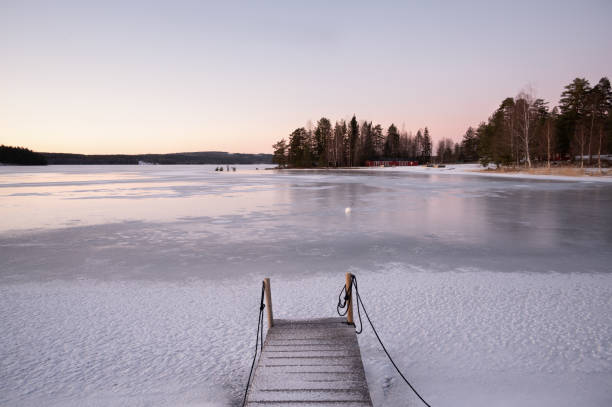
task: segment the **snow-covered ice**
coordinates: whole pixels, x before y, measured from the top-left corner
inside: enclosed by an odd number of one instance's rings
[[[435,406],[603,406],[612,405],[612,212],[612,187],[605,183],[487,178],[479,176],[345,171],[264,171],[262,166],[239,167],[237,173],[214,173],[214,166],[92,167],[0,168],[0,327],[0,405],[19,406],[146,406],[239,406],[253,350],[261,277],[272,276],[274,308],[277,317],[334,317],[338,292],[347,270],[356,274],[370,315],[392,354],[421,393]],[[372,398],[377,406],[417,405],[367,330],[359,338]]]

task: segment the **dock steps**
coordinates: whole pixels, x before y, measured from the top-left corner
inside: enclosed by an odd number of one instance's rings
[[[262,352],[256,366],[253,380],[247,396],[247,406],[273,405],[282,407],[313,406],[319,407],[328,406],[372,406],[354,325],[347,324],[346,318],[321,318],[317,319],[300,320],[274,319],[273,326],[268,329]]]

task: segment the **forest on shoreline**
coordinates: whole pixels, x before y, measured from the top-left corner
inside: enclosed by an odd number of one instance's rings
[[[609,161],[603,160],[601,156],[612,153],[612,92],[609,79],[604,77],[593,87],[586,78],[576,78],[563,89],[558,104],[551,107],[549,102],[534,97],[532,91],[522,91],[514,97],[505,98],[487,120],[482,122],[475,128],[469,126],[459,143],[445,137],[439,140],[435,148],[428,127],[418,130],[415,134],[399,129],[392,123],[384,132],[381,125],[366,120],[358,121],[354,114],[350,121],[339,120],[332,124],[328,118],[322,117],[313,128],[300,127],[293,131],[286,141],[284,138],[273,145],[273,160],[280,168],[341,167],[363,166],[368,161],[393,160],[414,161],[423,164],[432,162],[445,163],[479,162],[483,165],[494,164],[498,167],[535,166],[549,166],[558,162],[573,163],[580,166],[596,164],[600,167],[609,165]]]
[[[119,154],[113,155],[94,155],[59,153],[37,153],[22,147],[16,147],[0,146],[0,163],[14,165],[132,165],[136,165],[140,163],[173,165],[186,164],[219,164],[224,165],[247,164],[268,164],[272,162],[272,154],[246,154],[215,151],[160,154],[150,154],[128,155]]]
[[[46,158],[49,164],[60,165],[136,165],[140,163],[168,165],[177,165],[186,164],[191,165],[214,164],[226,165],[239,164],[264,164],[271,163],[272,159],[272,154],[254,154],[232,153],[217,151],[205,151],[201,152],[192,152],[161,154],[115,155],[92,155],[57,153],[42,153]]]
[[[0,145],[0,164],[19,165],[47,165],[47,160],[42,154],[33,152],[34,151],[21,147],[15,147]]]

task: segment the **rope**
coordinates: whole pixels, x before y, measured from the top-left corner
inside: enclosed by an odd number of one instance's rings
[[[353,281],[355,277],[351,275],[352,276],[350,280],[348,292],[344,284],[339,294],[337,307],[337,311],[340,316],[345,316],[348,312],[348,308],[347,304],[350,303],[352,293]],[[360,325],[359,329],[356,328],[356,333],[361,335],[363,328],[360,311],[359,304],[357,302],[357,308]],[[356,284],[356,278],[355,281]],[[341,310],[344,309],[344,311]]]
[[[357,298],[357,307],[360,329],[355,331],[358,334],[362,333],[363,329],[363,325],[360,312],[360,304],[364,311],[366,318],[383,350],[389,359],[395,369],[404,381],[414,393],[427,407],[431,407],[429,403],[425,401],[421,395],[417,391],[408,380],[399,368],[387,350],[373,324],[369,316],[359,293],[357,280],[356,276],[351,274],[351,277],[348,292],[347,292],[345,284],[340,292],[338,302],[337,309],[339,316],[344,316],[348,311],[348,304],[350,304],[350,300],[352,295],[353,287]],[[343,302],[342,299],[342,293],[345,293]],[[346,307],[346,310],[342,311],[340,310]]]
[[[251,379],[254,367],[258,352],[258,348],[263,349],[263,311],[265,307],[264,300],[265,283],[262,281],[262,285],[258,323],[256,337],[256,341],[255,352],[250,370],[249,376],[247,382],[242,405],[244,407],[246,404],[247,397],[249,388],[251,383]],[[259,347],[261,342],[261,348]]]

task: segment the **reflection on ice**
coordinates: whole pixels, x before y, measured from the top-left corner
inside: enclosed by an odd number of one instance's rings
[[[0,280],[69,277],[75,273],[92,277],[181,279],[192,274],[200,278],[230,277],[249,272],[257,273],[324,272],[358,266],[375,267],[390,260],[442,270],[460,266],[502,271],[608,271],[612,241],[611,185],[605,184],[523,181],[464,176],[342,171],[256,171],[253,166],[240,167],[236,173],[216,173],[213,166],[138,167],[53,167],[31,170],[3,168],[0,187],[0,205],[3,215],[0,231],[2,252]],[[36,244],[40,249],[34,257],[21,244]],[[102,270],[90,265],[107,264]]]

